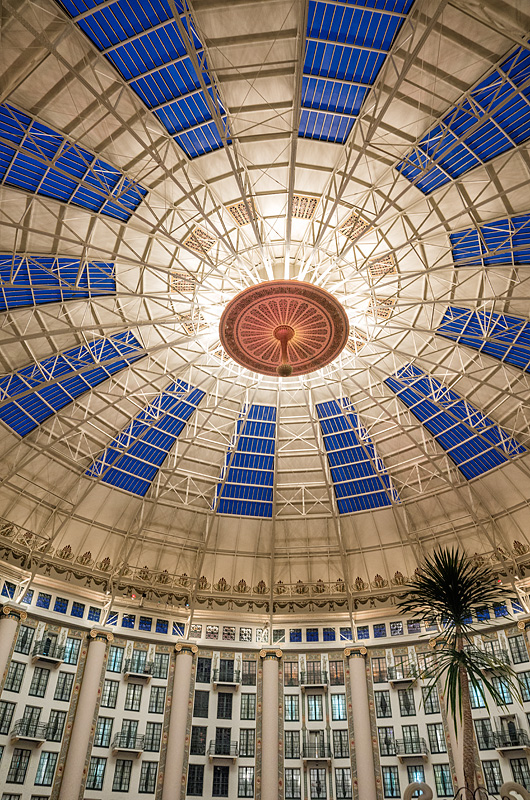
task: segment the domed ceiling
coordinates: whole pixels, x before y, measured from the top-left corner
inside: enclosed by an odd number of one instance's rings
[[[524,574],[529,534],[530,186],[530,17],[525,3],[416,0],[38,0],[3,0],[0,128],[0,410],[2,553],[28,570],[102,587],[153,587],[161,593],[239,592],[247,604],[271,595],[343,594],[349,606],[404,579],[436,543],[458,543]],[[307,282],[333,296],[346,314],[350,333],[331,363],[279,378],[280,340],[273,340],[270,375],[252,371],[222,348],[219,326],[224,309],[242,290],[261,284],[272,304],[269,281]],[[263,354],[275,326],[290,326],[289,313],[276,297],[275,324],[243,321],[244,335]],[[305,325],[306,341],[316,341],[318,326]]]

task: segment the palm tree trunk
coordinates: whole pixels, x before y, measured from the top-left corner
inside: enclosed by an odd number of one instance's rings
[[[475,742],[469,686],[469,681],[467,671],[463,665],[460,665],[459,670],[461,699],[462,719],[462,740],[461,745],[462,749],[464,778],[467,796],[471,797],[473,792],[476,788],[475,753]],[[456,648],[459,652],[463,650],[463,638],[457,631],[456,644]]]

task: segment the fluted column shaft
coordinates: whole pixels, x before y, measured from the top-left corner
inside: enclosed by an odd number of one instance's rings
[[[73,724],[59,796],[59,800],[78,800],[86,777],[84,773],[92,729],[93,719],[98,700],[98,696],[107,643],[113,639],[113,635],[104,631],[92,630],[89,635],[90,640],[76,712]]]
[[[0,687],[3,682],[3,677],[11,655],[14,640],[17,634],[18,626],[20,621],[26,619],[27,615],[25,610],[19,609],[11,605],[7,604],[3,606],[0,617]]]
[[[181,795],[181,789],[185,776],[183,772],[187,730],[189,696],[194,655],[198,650],[196,645],[179,642],[175,647],[176,653],[176,662],[168,734],[162,800],[178,800]]]
[[[281,655],[281,650],[261,650],[259,655],[263,660],[262,730],[261,787],[261,800],[278,800],[279,792],[279,781],[278,777],[279,763],[279,670]]]
[[[365,661],[366,657],[366,648],[360,648],[356,650],[348,648],[345,653],[349,660],[349,667],[351,688],[353,724],[355,752],[358,794],[359,800],[377,800],[377,796],[369,704],[369,700]]]

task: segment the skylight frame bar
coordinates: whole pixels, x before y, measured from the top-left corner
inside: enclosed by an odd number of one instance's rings
[[[510,263],[514,266],[530,264],[530,212],[502,218],[479,224],[474,227],[455,232],[449,235],[450,244],[455,268],[466,267],[464,266],[477,267],[477,262],[483,267],[493,266],[503,263]],[[509,246],[500,248],[501,255],[505,252],[512,255],[511,262],[504,260],[492,260],[498,258],[497,252],[499,248],[493,249],[489,246],[495,232],[495,226],[498,226],[498,232],[501,233],[504,223],[508,228],[504,242],[509,242]],[[457,247],[463,241],[465,247],[465,239],[469,234],[469,247],[474,246],[473,235],[477,236],[477,243],[481,248],[479,252],[460,259],[455,259],[454,253],[455,251],[454,240],[458,237]],[[515,244],[516,240],[524,230],[527,234],[527,243]],[[525,260],[520,260],[515,256],[519,253],[523,256]]]

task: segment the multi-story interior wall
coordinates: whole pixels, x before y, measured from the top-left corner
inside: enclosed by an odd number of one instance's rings
[[[424,779],[439,797],[452,797],[456,780],[454,755],[455,735],[444,711],[443,686],[429,694],[427,683],[415,677],[434,658],[436,630],[388,611],[365,612],[353,635],[349,620],[285,617],[273,626],[271,640],[267,626],[226,613],[216,619],[201,612],[186,643],[181,622],[170,614],[136,607],[109,612],[107,625],[101,626],[102,604],[36,585],[18,605],[10,601],[13,583],[4,580],[1,591],[5,602],[0,627],[1,654],[5,662],[0,703],[0,783],[3,800],[31,800],[66,797],[63,777],[80,769],[82,787],[76,795],[91,800],[141,794],[156,797],[263,797],[262,756],[267,748],[277,751],[281,793],[286,800],[363,798],[359,791],[367,765],[358,761],[363,739],[373,750],[372,778],[377,798],[401,797],[407,783]],[[486,790],[495,795],[504,781],[515,780],[530,788],[530,659],[525,616],[517,602],[509,603],[479,612],[477,645],[511,663],[519,678],[521,701],[500,681],[506,704],[485,706],[478,693],[472,692],[473,716]],[[266,658],[273,659],[277,677],[277,738],[272,742],[262,723],[272,701],[262,676]],[[95,694],[88,712],[81,699],[84,685],[94,678],[90,652],[101,647]],[[369,704],[369,723],[360,729],[359,684],[365,677]],[[89,746],[80,760],[73,742],[77,724],[84,726]],[[164,783],[175,762],[181,765],[181,787]],[[186,681],[179,678],[178,659],[189,659]],[[174,723],[186,733],[178,742],[170,728]],[[362,672],[352,672],[352,661],[362,659]]]

